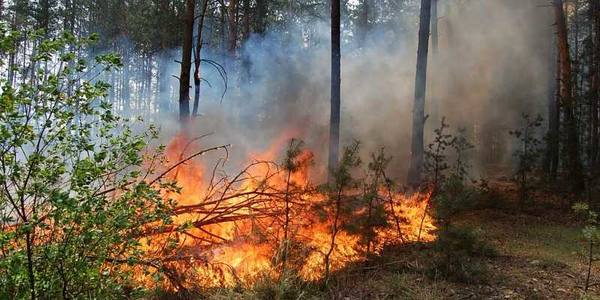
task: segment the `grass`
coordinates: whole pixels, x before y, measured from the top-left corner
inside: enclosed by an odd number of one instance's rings
[[[502,253],[506,255],[528,259],[562,263],[574,267],[579,266],[584,259],[582,251],[586,245],[580,228],[570,224],[560,224],[547,220],[542,220],[538,217],[521,214],[512,214],[490,210],[471,212],[461,223],[481,228],[482,237],[493,245]]]

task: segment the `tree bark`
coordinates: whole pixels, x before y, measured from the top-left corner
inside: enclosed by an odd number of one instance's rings
[[[340,121],[341,91],[341,48],[340,15],[340,0],[331,0],[331,88],[331,102],[330,121],[328,166],[331,182],[332,176],[332,172],[337,168],[339,157]]]
[[[256,0],[257,11],[256,26],[256,32],[260,34],[262,34],[265,32],[266,28],[267,6],[266,0]]]
[[[164,48],[160,50],[158,57],[158,92],[157,99],[158,103],[159,113],[163,114],[169,112],[170,104],[171,94],[169,90],[169,81],[171,79],[168,73],[169,57],[167,49]]]
[[[251,31],[250,23],[251,23],[251,0],[243,0],[243,25],[242,42],[247,41],[250,35]],[[242,69],[241,76],[241,83],[249,83],[251,74],[251,61],[249,55],[246,50],[241,57],[241,65]]]
[[[369,15],[370,15],[371,5],[370,0],[362,0],[360,13],[358,17],[358,30],[357,34],[358,38],[358,42],[360,46],[364,46],[366,41],[367,36],[370,28]]]
[[[250,0],[243,0],[243,12],[244,16],[243,31],[243,41],[247,40],[250,34],[250,24],[251,18],[250,14],[251,2]]]
[[[431,0],[421,0],[420,18],[417,57],[417,61],[415,83],[415,89],[413,111],[412,138],[410,166],[408,174],[408,180],[409,184],[416,186],[420,184],[422,175],[424,159],[424,144],[425,106],[426,86],[429,40],[431,17]]]
[[[557,28],[558,44],[558,48],[560,60],[561,79],[560,94],[560,100],[563,110],[567,136],[566,147],[568,174],[572,191],[578,193],[582,191],[584,187],[584,181],[579,152],[578,130],[575,115],[575,100],[572,94],[572,67],[569,52],[568,35],[565,15],[562,0],[554,0],[554,8]]]
[[[190,116],[189,105],[190,99],[189,90],[191,62],[192,57],[193,37],[194,14],[195,6],[195,0],[186,0],[186,6],[183,21],[183,42],[182,49],[181,70],[179,80],[179,117],[180,121],[184,126],[189,120]]]
[[[438,22],[438,0],[431,0],[431,40],[432,38],[431,45],[432,49],[431,66],[435,66],[438,55],[439,45]],[[429,89],[431,109],[431,116],[434,124],[438,124],[441,120],[441,117],[439,111],[439,99],[435,97],[434,92],[434,84],[435,80],[434,76],[430,76],[429,81]],[[435,73],[431,74],[434,75]]]
[[[598,157],[600,133],[599,122],[600,80],[600,2],[596,0],[590,0],[590,20],[592,23],[592,29],[593,45],[592,49],[591,82],[590,98],[591,104],[591,136],[590,165],[594,169],[598,167]]]
[[[195,88],[194,95],[194,99],[192,115],[193,117],[197,117],[199,103],[200,99],[200,93],[201,77],[200,73],[201,63],[201,51],[203,44],[203,28],[207,8],[208,4],[208,0],[204,0],[202,3],[202,7],[197,29],[197,38],[196,45],[194,53],[194,64],[195,68],[194,73],[194,84]]]
[[[560,71],[559,56],[557,52],[554,50],[549,63],[550,68],[548,100],[548,122],[547,143],[543,165],[543,169],[552,183],[556,180],[559,161],[559,154],[560,110],[559,96],[560,78]],[[553,38],[551,42],[551,47],[556,50],[556,38]]]
[[[228,48],[229,54],[234,57],[236,52],[237,36],[237,0],[231,0],[228,9],[228,27],[229,25]]]
[[[123,104],[123,111],[124,115],[128,117],[130,115],[131,111],[130,83],[130,70],[131,60],[129,48],[126,44],[123,47],[122,60],[123,58],[123,71],[121,81],[122,79],[121,88],[121,92]]]

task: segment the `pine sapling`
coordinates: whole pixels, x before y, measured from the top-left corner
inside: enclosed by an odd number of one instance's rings
[[[324,256],[325,278],[325,283],[328,282],[330,275],[330,262],[331,256],[336,247],[336,238],[343,224],[341,222],[343,193],[346,189],[355,185],[355,181],[352,176],[351,170],[361,165],[361,161],[358,156],[359,142],[355,141],[351,146],[345,147],[343,155],[338,167],[334,170],[332,170],[333,182],[328,188],[329,194],[328,206],[331,206],[330,212],[331,222],[331,237],[328,249]]]
[[[520,128],[509,132],[510,135],[516,138],[519,144],[519,148],[512,154],[518,159],[518,163],[514,180],[519,185],[521,203],[524,204],[530,200],[530,191],[532,187],[531,176],[537,165],[541,152],[541,142],[537,137],[537,130],[542,124],[542,117],[539,115],[533,118],[527,114],[522,114],[522,124]]]

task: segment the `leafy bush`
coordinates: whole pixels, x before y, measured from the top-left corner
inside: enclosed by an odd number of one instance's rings
[[[111,106],[103,100],[107,94],[108,84],[98,79],[103,72],[120,66],[120,58],[110,54],[96,57],[92,64],[79,55],[85,47],[96,40],[95,36],[79,41],[69,34],[50,40],[42,38],[42,34],[33,32],[25,35],[30,41],[38,46],[25,65],[13,66],[17,79],[0,77],[0,188],[0,219],[2,226],[0,233],[0,298],[16,299],[27,298],[104,298],[129,297],[141,293],[142,289],[130,284],[132,280],[131,266],[139,266],[142,270],[159,267],[153,262],[144,260],[137,236],[144,226],[150,223],[169,223],[170,203],[162,202],[161,189],[171,187],[158,181],[150,185],[143,179],[151,174],[153,167],[147,168],[142,166],[148,140],[155,138],[157,133],[153,128],[142,134],[136,134],[118,117],[113,114]],[[10,32],[0,25],[0,42],[3,54],[14,51],[16,37],[22,33]],[[153,161],[160,160],[160,150],[147,158]]]

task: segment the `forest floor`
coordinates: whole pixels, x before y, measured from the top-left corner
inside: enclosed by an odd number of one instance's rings
[[[476,229],[480,238],[495,248],[498,255],[484,259],[487,271],[479,283],[460,283],[443,280],[437,280],[427,275],[426,267],[432,258],[432,252],[427,245],[408,245],[388,251],[381,258],[379,265],[375,265],[368,271],[356,271],[339,279],[336,296],[330,294],[329,298],[352,299],[600,299],[600,286],[592,286],[584,298],[583,288],[587,273],[586,242],[581,229],[567,205],[559,203],[552,193],[540,192],[535,195],[534,206],[528,210],[518,209],[513,206],[515,191],[509,182],[497,182],[495,185],[504,199],[499,203],[490,203],[490,207],[471,211],[459,216],[455,223]],[[592,269],[591,283],[600,284],[600,264],[595,264]]]
[[[338,299],[342,300],[369,299],[554,299],[600,299],[600,286],[592,286],[585,297],[583,291],[587,271],[586,242],[578,223],[564,197],[555,196],[556,192],[537,192],[533,204],[528,209],[516,208],[516,188],[507,180],[499,180],[493,184],[498,196],[477,210],[472,210],[457,217],[453,223],[475,229],[480,239],[495,248],[496,255],[484,258],[483,266],[485,270],[475,283],[464,283],[434,278],[429,271],[435,254],[431,244],[419,244],[403,245],[387,249],[375,260],[346,268],[335,275],[327,290],[307,288],[291,299]],[[267,299],[273,297],[256,290],[249,295],[245,292],[240,293],[229,290],[223,294],[219,293],[208,297],[212,299]],[[591,283],[600,283],[600,262],[592,268]]]

